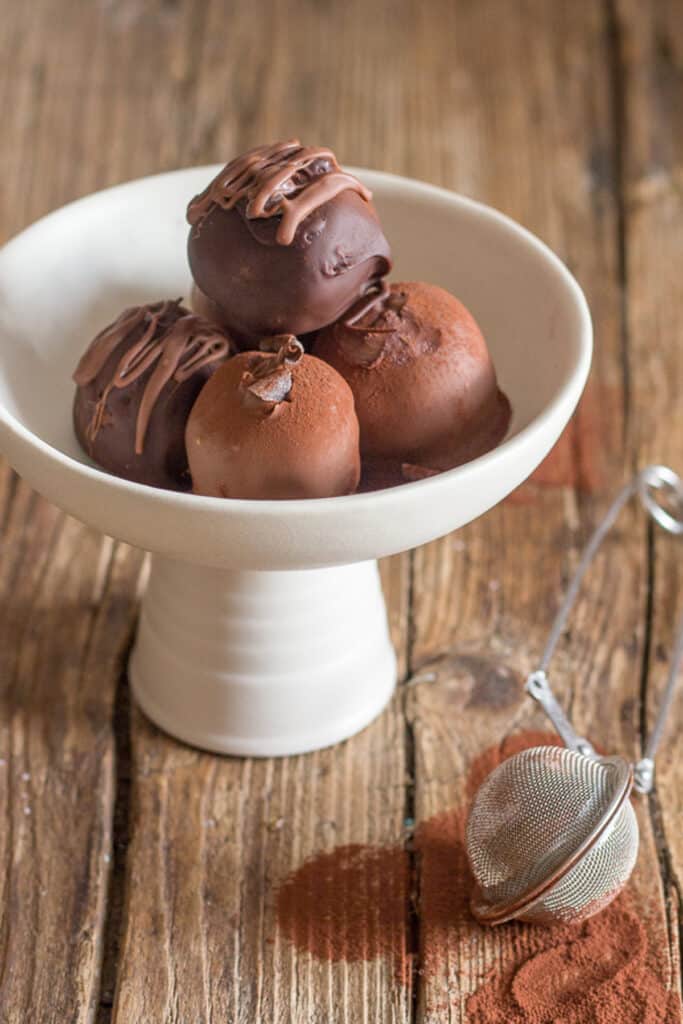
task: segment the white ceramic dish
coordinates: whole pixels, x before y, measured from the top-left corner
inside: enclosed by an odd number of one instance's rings
[[[592,350],[591,318],[582,292],[563,264],[533,235],[494,210],[438,188],[378,172],[356,171],[371,189],[396,258],[394,279],[421,279],[448,287],[473,311],[488,341],[502,386],[512,400],[513,420],[507,440],[498,449],[454,471],[387,491],[334,499],[263,502],[213,499],[157,490],[116,478],[96,469],[79,449],[71,426],[72,370],[88,339],[127,304],[189,294],[190,279],[185,254],[185,203],[218,169],[204,166],[140,180],[79,200],[36,223],[0,250],[0,447],[17,471],[50,500],[97,529],[154,553],[131,669],[132,684],[140,705],[162,728],[191,743],[221,752],[258,755],[289,754],[337,742],[367,724],[387,702],[395,683],[395,667],[374,560],[439,537],[487,511],[521,483],[549,451],[572,414],[586,381]]]

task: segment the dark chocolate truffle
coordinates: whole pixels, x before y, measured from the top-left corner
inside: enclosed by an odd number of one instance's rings
[[[315,498],[349,494],[356,489],[360,476],[359,431],[351,389],[330,366],[304,352],[302,345],[290,335],[269,339],[278,352],[245,352],[237,355],[218,370],[203,388],[187,421],[186,442],[195,493],[230,498],[274,499]]]
[[[507,400],[498,389],[495,372],[485,341],[473,317],[457,299],[437,286],[418,282],[397,283],[379,293],[374,304],[359,316],[343,319],[318,334],[313,349],[314,354],[336,368],[353,390],[361,434],[361,454],[370,466],[380,467],[386,477],[383,460],[399,468],[403,480],[412,480],[457,466],[493,448],[502,440],[509,422],[510,408]]]
[[[73,410],[74,427],[80,444],[97,463],[111,473],[138,482],[169,489],[190,489],[184,438],[186,421],[191,408],[204,383],[234,350],[230,338],[213,324],[191,313],[175,299],[127,309],[110,325],[97,335],[81,359],[73,376],[77,386]]]
[[[189,203],[187,215],[191,227],[188,243],[189,262],[197,287],[221,310],[221,321],[227,323],[243,349],[254,346],[261,337],[283,333],[306,334],[334,321],[391,270],[390,248],[383,234],[369,192],[355,177],[342,171],[330,149],[304,147],[296,140],[256,148],[227,164],[205,190]]]
[[[219,306],[203,293],[196,284],[193,284],[191,289],[190,298],[190,307],[196,314],[217,325],[222,329],[229,330],[224,313]]]

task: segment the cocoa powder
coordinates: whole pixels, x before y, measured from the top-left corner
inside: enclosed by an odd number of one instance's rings
[[[402,847],[373,847],[361,845],[345,845],[307,861],[284,882],[277,893],[277,918],[280,929],[297,948],[308,951],[321,960],[353,962],[385,957],[391,960],[397,980],[402,983],[407,981],[410,963],[406,942],[409,899],[409,861],[407,853]]]
[[[470,1024],[625,1024],[681,1024],[681,1009],[678,994],[669,990],[655,951],[650,946],[641,915],[637,911],[632,895],[627,890],[602,912],[579,926],[545,929],[526,926],[525,951],[500,971],[492,972],[486,981],[467,1001],[467,1018]],[[521,926],[502,926],[511,929]]]
[[[499,926],[496,931],[502,961],[467,999],[463,993],[473,986],[463,971],[472,971],[471,950],[483,947],[485,929],[472,919],[468,906],[473,884],[466,857],[464,838],[468,806],[484,778],[503,759],[527,747],[558,742],[555,734],[527,732],[509,737],[501,744],[486,750],[472,762],[465,788],[467,804],[425,820],[415,831],[420,939],[419,972],[428,984],[428,1009],[432,1015],[462,1006],[469,1024],[682,1024],[680,996],[672,990],[657,952],[667,941],[636,903],[635,896],[629,889],[603,911],[582,924],[549,928],[512,923]],[[392,962],[397,981],[408,983],[412,959],[409,948],[410,858],[404,846],[375,847],[350,844],[309,859],[282,884],[277,895],[277,918],[280,929],[296,947],[326,961],[356,961],[384,957]],[[442,989],[441,1003],[432,994]]]

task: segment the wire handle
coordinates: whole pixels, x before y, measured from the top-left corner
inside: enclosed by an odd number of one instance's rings
[[[661,465],[650,465],[641,470],[618,494],[592,535],[583,553],[554,622],[537,670],[529,674],[525,689],[541,706],[567,747],[589,756],[596,756],[593,748],[587,740],[577,735],[555,697],[548,681],[547,669],[582,584],[586,572],[602,543],[614,525],[623,507],[636,493],[647,512],[663,529],[674,535],[683,535],[683,480],[669,467]],[[635,788],[642,793],[650,792],[654,782],[654,757],[660,742],[671,705],[679,669],[683,660],[683,616],[678,627],[662,701],[654,727],[647,743],[644,756],[634,767]],[[673,510],[661,503],[663,498],[668,498]]]

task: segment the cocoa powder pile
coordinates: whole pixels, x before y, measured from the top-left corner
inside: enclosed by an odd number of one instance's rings
[[[549,928],[512,923],[496,928],[497,947],[501,950],[500,965],[482,979],[476,991],[466,999],[462,994],[460,975],[473,949],[482,947],[486,928],[475,923],[468,909],[473,884],[466,857],[464,839],[468,805],[484,778],[501,760],[526,747],[558,742],[553,734],[528,732],[509,737],[503,744],[484,751],[471,765],[466,787],[467,804],[427,819],[415,832],[420,943],[418,972],[426,986],[426,1008],[430,1020],[449,1019],[449,1011],[464,1006],[468,1024],[682,1024],[681,1005],[657,953],[667,942],[637,904],[634,894],[628,889],[600,914],[581,924]],[[341,847],[305,862],[280,888],[277,895],[278,926],[297,948],[327,961],[356,961],[384,957],[392,962],[398,983],[408,984],[412,964],[409,916],[411,884],[411,859],[403,846],[375,847],[358,845]]]
[[[680,1003],[676,993],[668,991],[655,952],[650,948],[646,930],[630,895],[627,891],[605,910],[578,927],[563,927],[547,930],[527,926],[525,953],[501,972],[491,974],[485,984],[467,1000],[467,1019],[473,1024],[625,1024],[681,1024]]]

